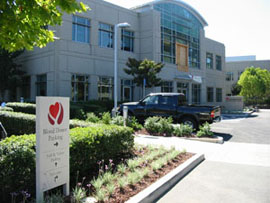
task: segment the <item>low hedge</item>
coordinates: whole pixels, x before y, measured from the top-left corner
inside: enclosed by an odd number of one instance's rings
[[[0,122],[2,123],[8,134],[9,135],[14,135],[14,134],[18,135],[35,133],[35,120],[36,116],[31,114],[20,113],[14,112],[0,111]]]
[[[0,107],[0,111],[9,111],[13,112],[14,110],[10,107]]]
[[[8,135],[17,135],[30,134],[35,133],[35,122],[36,116],[31,114],[20,113],[14,112],[0,111],[0,121],[3,125],[7,131]],[[76,120],[70,120],[70,128],[81,127],[86,127],[96,125],[92,123],[84,121]]]
[[[28,103],[12,102],[8,102],[6,105],[6,107],[10,107],[11,108],[16,112],[20,112],[30,114],[35,114],[36,106],[35,104]]]
[[[77,128],[70,130],[70,175],[71,181],[74,185],[77,172],[79,172],[80,176],[88,176],[99,169],[97,162],[102,159],[106,162],[110,159],[117,161],[121,160],[122,155],[129,153],[133,149],[134,143],[134,138],[132,129],[118,126],[98,125],[99,126],[84,128]],[[18,192],[26,189],[30,194],[35,195],[35,146],[36,138],[34,134],[30,135],[12,136],[0,142],[0,202],[8,202],[10,197],[10,192]]]

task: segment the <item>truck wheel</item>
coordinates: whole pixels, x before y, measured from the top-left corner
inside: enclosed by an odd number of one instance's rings
[[[198,125],[196,121],[194,119],[190,118],[186,117],[188,118],[183,118],[181,121],[182,124],[188,125],[192,127],[193,129],[197,130],[198,129]]]

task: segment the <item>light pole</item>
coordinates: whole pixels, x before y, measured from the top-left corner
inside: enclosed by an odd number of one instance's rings
[[[118,45],[117,41],[118,37],[118,28],[125,28],[130,27],[130,24],[126,22],[122,23],[120,23],[115,25],[114,28],[114,103],[113,116],[117,115],[116,114],[117,104],[117,84],[118,74],[117,76],[118,70],[117,65],[118,49]]]

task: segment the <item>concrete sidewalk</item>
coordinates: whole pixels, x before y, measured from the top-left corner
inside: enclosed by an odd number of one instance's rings
[[[237,202],[254,203],[266,203],[270,202],[270,194],[269,190],[270,186],[270,145],[243,143],[226,142],[223,144],[218,144],[194,141],[186,140],[175,137],[136,136],[135,143],[161,145],[168,147],[174,146],[180,150],[185,149],[189,152],[200,153],[204,153],[206,160],[202,163],[183,179],[176,184],[170,191],[161,198],[158,202],[163,203],[214,203],[218,202],[231,203]]]
[[[162,145],[168,147],[175,146],[177,149],[181,150],[185,149],[189,152],[200,153],[204,153],[206,160],[232,163],[262,166],[270,167],[270,145],[259,144],[243,143],[226,142],[223,144],[218,144],[203,142],[186,140],[175,137],[166,137],[148,136],[144,136],[136,136],[135,141],[137,143],[143,144],[147,144]]]

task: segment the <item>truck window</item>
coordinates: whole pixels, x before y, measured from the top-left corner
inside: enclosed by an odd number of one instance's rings
[[[172,96],[161,96],[160,99],[159,104],[163,105],[167,105],[172,106],[175,104],[174,99],[174,97]]]
[[[146,98],[142,101],[145,105],[157,105],[158,103],[158,96],[150,96]]]
[[[187,105],[187,101],[185,95],[179,95],[178,98],[178,106],[183,106]]]

